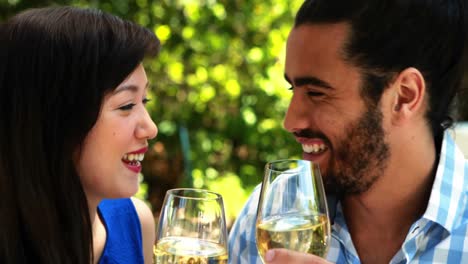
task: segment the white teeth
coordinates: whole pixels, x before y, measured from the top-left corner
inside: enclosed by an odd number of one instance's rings
[[[322,152],[326,150],[326,146],[323,144],[314,144],[310,145],[304,144],[302,146],[304,152],[308,153],[312,153],[317,154]]]
[[[144,158],[144,154],[142,153],[138,154],[125,154],[122,159],[128,161],[132,162],[133,161],[139,161],[141,162]]]

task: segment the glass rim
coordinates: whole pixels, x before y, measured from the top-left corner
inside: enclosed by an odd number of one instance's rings
[[[301,159],[279,159],[281,160],[276,160],[267,162],[265,166],[266,166],[267,169],[274,172],[291,173],[296,173],[293,171],[287,171],[293,169],[297,169],[303,167],[303,164],[300,163],[303,162],[307,163],[311,166],[314,167],[318,167],[318,163],[312,161]],[[286,168],[283,170],[281,170],[273,168],[275,164],[285,163],[287,162],[291,162],[289,163],[295,162],[298,166],[295,168]]]
[[[222,195],[216,192],[204,189],[188,188],[174,188],[176,189],[171,189],[167,190],[166,195],[170,195],[174,197],[181,198],[183,198],[195,200],[209,200],[207,201],[214,200],[222,200]],[[200,197],[192,196],[188,195],[188,193],[208,194],[204,197]]]

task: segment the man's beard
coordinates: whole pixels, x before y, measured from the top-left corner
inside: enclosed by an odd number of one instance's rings
[[[325,188],[327,193],[334,193],[340,196],[347,195],[354,195],[364,193],[382,176],[387,165],[390,154],[389,146],[385,141],[385,134],[382,125],[382,113],[377,106],[372,106],[368,105],[367,111],[355,122],[352,123],[344,130],[346,134],[342,140],[338,142],[333,149],[333,157],[329,162],[328,167],[328,171],[324,173],[324,180]]]

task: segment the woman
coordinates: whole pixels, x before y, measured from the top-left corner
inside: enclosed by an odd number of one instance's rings
[[[0,242],[0,263],[151,263],[154,238],[154,220],[150,210],[142,201],[128,198],[136,193],[138,188],[138,176],[149,139],[156,137],[157,129],[145,108],[148,83],[141,62],[146,55],[156,55],[160,43],[151,31],[103,12],[69,7],[55,7],[28,10],[13,17],[0,26]]]

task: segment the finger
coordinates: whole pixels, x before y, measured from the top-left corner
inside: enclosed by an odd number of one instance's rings
[[[303,264],[324,264],[331,263],[324,259],[314,255],[297,252],[285,249],[272,249],[267,252],[265,256],[265,261],[269,264],[282,264],[286,263]]]

